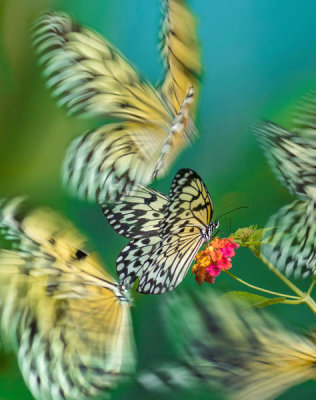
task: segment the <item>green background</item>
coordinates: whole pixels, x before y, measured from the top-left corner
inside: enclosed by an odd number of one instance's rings
[[[269,216],[292,200],[286,189],[281,186],[269,168],[251,130],[252,124],[262,117],[289,126],[298,99],[316,86],[316,2],[312,0],[225,0],[190,0],[190,4],[199,21],[199,36],[202,47],[203,80],[197,124],[200,138],[178,158],[167,177],[153,185],[166,194],[172,178],[179,168],[188,167],[197,171],[204,180],[215,203],[215,216],[242,205],[250,208],[231,214],[232,230],[253,224],[264,226]],[[120,250],[127,241],[115,233],[107,224],[99,208],[71,198],[60,184],[61,164],[67,147],[73,138],[100,123],[96,120],[83,120],[67,117],[65,111],[58,108],[45,87],[30,41],[29,29],[32,21],[38,12],[47,8],[56,8],[73,14],[79,22],[95,29],[109,39],[153,84],[162,77],[162,67],[157,47],[160,18],[160,2],[156,0],[0,0],[0,195],[29,194],[36,204],[47,204],[63,212],[87,235],[110,269],[115,275],[115,260]],[[136,295],[132,312],[140,369],[160,365],[165,361],[174,359],[172,344],[167,341],[159,314],[159,305],[163,297]],[[239,249],[233,263],[233,272],[251,282],[275,290],[284,290],[277,280],[245,249]],[[0,354],[0,400],[32,398],[22,380],[14,357]],[[296,328],[313,326],[313,316],[305,306],[285,306],[272,306],[270,311]],[[136,384],[117,389],[113,395],[113,399],[147,399],[150,395]],[[300,395],[308,399],[316,398],[316,386],[311,381],[280,396],[284,400],[296,399]],[[244,289],[225,276],[220,276],[214,285],[223,289]],[[181,393],[167,397],[177,399],[210,398],[209,392],[191,394]],[[180,287],[200,290],[189,273]],[[221,227],[229,233],[230,225],[228,219]],[[297,282],[304,288],[308,282]]]

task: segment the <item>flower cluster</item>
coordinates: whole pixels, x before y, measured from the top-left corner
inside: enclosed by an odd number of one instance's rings
[[[200,286],[203,282],[214,283],[216,275],[217,277],[222,270],[226,270],[232,268],[231,259],[235,254],[235,249],[239,247],[238,243],[234,243],[232,238],[226,238],[222,239],[215,237],[208,245],[205,249],[200,251],[195,258],[195,263],[192,269],[192,274],[195,274],[195,279]]]

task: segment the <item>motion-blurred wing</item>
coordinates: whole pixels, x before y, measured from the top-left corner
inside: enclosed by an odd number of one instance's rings
[[[305,278],[315,273],[316,269],[316,193],[314,189],[314,197],[311,196],[308,201],[303,202],[297,200],[283,207],[274,215],[268,220],[267,227],[274,227],[270,232],[270,236],[266,239],[267,244],[263,245],[261,251],[269,260],[274,265],[288,276],[294,276],[294,278]]]
[[[200,230],[195,227],[183,227],[178,232],[171,233],[160,240],[149,258],[142,264],[142,268],[137,274],[140,278],[137,291],[146,294],[160,294],[172,290],[180,284],[185,277],[192,262],[204,241],[200,234]]]
[[[175,291],[167,297],[167,304],[164,311],[165,325],[170,331],[170,339],[177,350],[180,361],[178,365],[162,367],[153,373],[144,373],[139,379],[148,390],[167,390],[175,389],[179,392],[179,387],[194,390],[203,387],[213,390],[219,390],[225,393],[227,398],[233,400],[272,400],[291,387],[311,379],[315,379],[316,351],[315,338],[308,338],[290,331],[283,326],[273,317],[228,301],[217,293],[213,294],[207,291],[195,298],[188,295],[179,296]]]
[[[312,136],[299,136],[271,122],[262,122],[255,127],[255,131],[258,135],[260,141],[266,156],[273,170],[280,181],[292,194],[296,194],[306,196],[306,188],[309,186],[316,186],[316,135]]]
[[[35,399],[49,400],[53,398],[72,400],[87,399],[106,394],[117,382],[119,378],[131,372],[134,362],[133,347],[130,329],[129,300],[120,286],[103,270],[97,257],[83,249],[84,239],[69,222],[49,209],[38,209],[22,216],[21,209],[8,202],[2,206],[1,222],[11,224],[8,228],[21,236],[21,251],[0,250],[0,327],[5,343],[16,349],[19,363],[23,376]],[[10,222],[15,220],[15,226]]]
[[[213,203],[205,185],[197,173],[189,169],[181,169],[174,177],[169,194],[169,198],[167,206],[164,212],[165,217],[161,225],[160,233],[162,236],[171,232],[176,232],[184,226],[193,226],[191,225],[202,227],[210,224],[213,214]]]
[[[188,90],[190,86],[193,86],[194,94],[195,98],[198,99],[199,85],[199,81],[201,72],[200,55],[200,47],[197,38],[195,19],[187,7],[186,0],[164,0],[165,12],[165,16],[162,27],[161,36],[162,37],[161,48],[162,56],[164,61],[166,72],[165,78],[161,88],[163,96],[167,101],[175,116],[178,113]],[[196,106],[193,103],[192,112]]]
[[[158,234],[159,225],[164,215],[163,212],[168,200],[166,196],[153,189],[142,186],[138,186],[132,193],[121,200],[111,204],[105,203],[101,203],[102,210],[107,220],[116,232],[123,236],[133,239],[150,236]]]
[[[153,124],[157,123],[161,125],[168,122],[170,118],[167,110],[154,88],[148,84],[141,82],[138,75],[132,67],[114,47],[102,37],[91,30],[81,27],[66,14],[55,12],[49,12],[40,16],[34,26],[34,44],[40,57],[40,61],[44,68],[44,73],[47,80],[47,85],[52,88],[53,94],[59,98],[59,104],[66,107],[70,114],[79,114],[85,116],[93,115],[118,117],[126,120],[142,122],[149,121]]]
[[[82,197],[93,200],[97,198],[100,203],[117,201],[125,194],[130,193],[136,184],[148,185],[152,180],[152,175],[163,145],[164,133],[156,127],[143,124],[120,122],[122,123],[107,124],[74,140],[68,150],[63,168],[65,184]]]

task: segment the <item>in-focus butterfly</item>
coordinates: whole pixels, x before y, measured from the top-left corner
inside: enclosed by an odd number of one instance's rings
[[[79,195],[93,200],[97,197],[109,201],[118,200],[122,193],[128,193],[135,184],[148,185],[155,176],[163,176],[180,151],[188,144],[195,132],[193,121],[194,113],[193,95],[197,99],[199,89],[200,63],[200,51],[196,36],[196,23],[184,0],[164,0],[165,16],[162,28],[161,51],[165,66],[165,78],[157,90],[148,83],[144,82],[125,58],[108,42],[98,34],[86,28],[81,27],[64,13],[49,12],[39,17],[34,26],[34,45],[36,46],[48,85],[59,100],[59,105],[66,107],[70,114],[76,114],[87,117],[92,116],[121,119],[121,121],[104,125],[74,140],[68,151],[64,166],[64,181]]]
[[[49,209],[41,208],[25,213],[22,198],[2,201],[0,212],[0,223],[6,238],[14,241],[16,250],[0,250],[0,330],[4,345],[16,351],[19,365],[25,381],[35,399],[42,400],[61,399],[74,400],[89,399],[108,393],[121,378],[132,372],[134,363],[134,348],[130,323],[130,295],[123,286],[116,283],[104,269],[96,254],[89,252],[86,247],[86,239],[63,217]]]
[[[306,336],[288,329],[271,315],[247,307],[242,303],[236,303],[216,292],[208,290],[204,293],[200,291],[194,297],[188,293],[173,293],[165,299],[163,311],[164,323],[168,330],[171,344],[175,349],[178,359],[172,364],[161,365],[152,372],[147,371],[140,375],[139,380],[148,391],[161,391],[165,397],[169,391],[176,390],[178,395],[180,389],[196,391],[204,387],[208,390],[225,392],[225,399],[238,400],[273,400],[290,388],[306,381],[315,379],[316,355],[316,341],[315,332]]]
[[[101,205],[104,213],[109,223],[119,234],[132,239],[119,255],[116,265],[119,279],[125,286],[130,287],[139,276],[138,291],[142,293],[158,294],[173,290],[184,278],[195,256],[203,243],[210,241],[214,231],[220,225],[217,221],[211,222],[213,214],[213,204],[210,196],[203,182],[196,172],[189,169],[182,169],[174,177],[168,197],[150,188],[140,187],[130,195],[118,202],[111,204],[105,203]]]
[[[315,104],[311,101],[303,106],[304,111],[295,122],[294,133],[270,122],[264,122],[257,125],[255,129],[267,158],[276,175],[292,194],[299,198],[290,204],[283,207],[269,219],[267,226],[273,227],[267,245],[262,246],[262,251],[276,267],[285,272],[288,276],[292,275],[296,278],[304,278],[315,273],[316,269],[316,130],[315,119],[316,111]]]

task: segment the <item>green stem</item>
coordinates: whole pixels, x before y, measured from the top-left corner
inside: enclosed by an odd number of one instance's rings
[[[258,257],[265,265],[267,265],[270,270],[281,280],[294,292],[300,297],[304,297],[305,295],[305,293],[303,292],[287,278],[275,267],[260,253]]]
[[[291,299],[294,299],[295,302],[298,301],[302,302],[301,301],[300,297],[289,295],[272,291],[262,288],[259,287],[249,283],[238,277],[230,272],[226,270],[223,270],[226,274],[230,276],[234,279],[243,284],[256,290],[274,295]]]
[[[306,294],[302,291],[287,278],[286,278],[284,274],[282,273],[274,266],[261,254],[259,254],[258,257],[277,277],[295,293],[299,296],[300,300],[296,302],[291,301],[291,304],[305,303],[311,310],[315,315],[316,313],[316,303],[310,295],[313,288],[316,282],[314,277],[314,279],[309,288]]]

